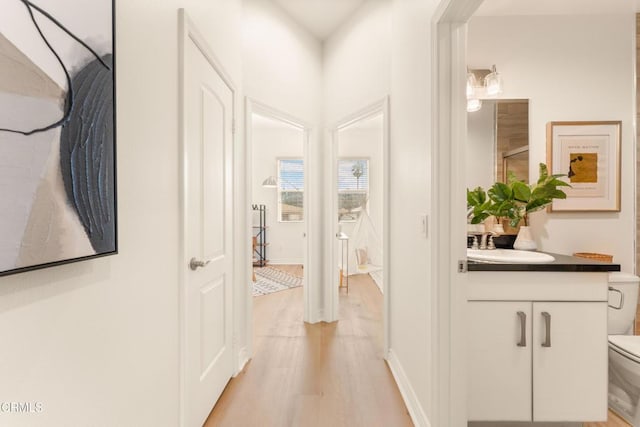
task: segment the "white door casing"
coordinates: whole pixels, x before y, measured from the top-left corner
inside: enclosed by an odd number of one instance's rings
[[[431,372],[433,380],[431,392],[431,425],[462,427],[467,425],[466,317],[467,313],[466,291],[467,283],[466,274],[456,271],[458,260],[466,260],[465,146],[466,142],[466,30],[468,21],[483,0],[442,0],[433,16],[431,36],[432,80],[432,188],[431,204],[434,208],[432,215],[432,275],[432,353]]]
[[[181,421],[184,426],[202,425],[234,372],[233,322],[233,147],[234,95],[233,88],[220,70],[212,53],[182,9],[180,15],[181,41],[180,45],[182,166],[181,171],[181,205],[182,209],[181,264]]]

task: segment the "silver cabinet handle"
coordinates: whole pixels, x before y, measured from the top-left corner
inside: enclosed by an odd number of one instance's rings
[[[198,260],[195,258],[191,258],[189,265],[190,269],[195,271],[196,269],[200,267],[204,267],[209,264],[211,260],[205,260],[207,261],[202,260]]]
[[[542,343],[542,347],[551,347],[551,315],[547,312],[543,312],[541,313],[545,321],[545,341]]]
[[[518,310],[517,315],[519,317],[520,323],[520,340],[517,344],[518,347],[526,347],[526,315],[523,311],[519,311]]]

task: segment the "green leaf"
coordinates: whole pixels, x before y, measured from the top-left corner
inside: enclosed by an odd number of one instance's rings
[[[513,171],[507,171],[507,184],[511,185],[512,184],[516,182],[525,182],[522,180],[518,180],[517,177]]]
[[[484,220],[490,216],[488,213],[482,213],[481,215],[475,216],[471,219],[471,224],[478,224],[484,221]]]
[[[565,193],[561,190],[557,190],[557,189],[550,193],[551,197],[551,198],[558,199],[566,199],[567,197],[566,193]]]
[[[554,178],[554,179],[551,183],[556,186],[560,186],[571,187],[571,186],[568,182]],[[563,176],[565,175],[560,175]]]
[[[488,194],[491,199],[496,202],[501,202],[512,198],[512,191],[509,186],[501,182],[497,182],[488,190]]]
[[[526,203],[531,196],[531,190],[529,186],[523,182],[519,181],[516,181],[511,184],[513,192],[514,199],[521,201]]]
[[[487,200],[487,195],[482,187],[478,187],[473,190],[467,189],[467,207],[473,207],[481,205]]]
[[[547,164],[541,163],[539,165],[539,175],[538,184],[542,183],[543,182],[547,179],[548,175],[548,169],[546,165]]]
[[[531,200],[526,206],[526,212],[529,213],[537,211],[543,209],[544,207],[552,202],[552,198],[537,198],[539,199]]]

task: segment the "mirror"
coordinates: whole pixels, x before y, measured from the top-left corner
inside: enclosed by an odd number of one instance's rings
[[[467,113],[467,187],[471,189],[480,186],[487,190],[496,181],[507,182],[507,171],[513,172],[517,178],[529,182],[529,99],[491,99],[482,101],[482,107],[477,111]]]
[[[496,181],[507,182],[507,171],[513,172],[517,179],[529,182],[529,99],[484,99],[481,108],[477,111],[467,113],[467,188],[473,189],[479,186],[486,190],[492,186]],[[507,235],[516,235],[516,229],[510,227],[508,221],[502,221],[504,230]],[[500,242],[501,247],[508,247],[513,244],[513,240]]]

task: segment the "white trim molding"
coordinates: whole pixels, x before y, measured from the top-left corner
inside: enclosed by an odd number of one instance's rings
[[[406,374],[400,361],[393,350],[394,349],[389,349],[387,353],[387,363],[395,380],[413,423],[417,427],[431,427],[429,420],[423,408],[420,404],[417,396]]]
[[[466,228],[465,166],[464,161],[466,133],[466,30],[468,21],[483,0],[442,0],[432,20],[432,123],[432,176],[433,188],[431,205],[436,207],[433,212],[432,275],[432,358],[431,420],[435,426],[467,427],[466,404],[466,341],[465,337],[466,275],[457,271],[457,260],[466,259]]]

